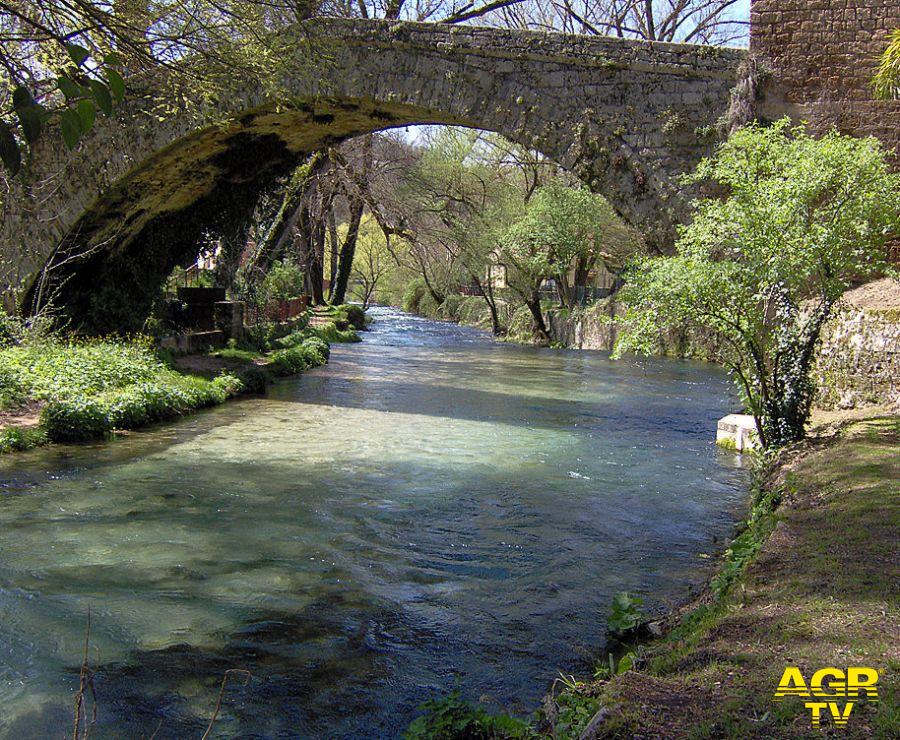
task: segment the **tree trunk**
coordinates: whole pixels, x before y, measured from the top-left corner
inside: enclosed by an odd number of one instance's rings
[[[310,186],[319,172],[329,162],[324,152],[316,152],[306,162],[294,172],[283,196],[282,203],[266,235],[257,248],[253,262],[265,271],[283,250],[300,218],[304,205],[304,199]]]
[[[333,302],[334,293],[339,259],[338,254],[339,250],[337,229],[333,205],[329,210],[327,222],[330,245],[330,281],[329,302]]]
[[[532,315],[532,321],[533,325],[532,329],[533,337],[536,343],[542,346],[547,346],[550,342],[550,336],[544,318],[540,302],[540,295],[538,290],[534,290],[529,298],[525,302]]]
[[[324,270],[325,224],[321,217],[310,218],[309,226],[310,230],[309,244],[311,248],[308,275],[308,283],[313,304],[322,306],[326,303],[324,295]]]
[[[476,287],[481,293],[489,308],[493,336],[501,336],[503,332],[499,321],[499,317],[493,293],[493,289],[490,277],[486,281],[482,282],[481,278],[476,273],[470,272],[471,279]]]
[[[772,376],[772,394],[765,402],[765,441],[769,446],[780,447],[803,439],[810,414],[815,387],[812,377],[812,369],[822,329],[831,315],[833,306],[830,301],[826,301],[817,308],[804,326],[785,342]]]
[[[336,280],[333,286],[331,297],[331,302],[336,305],[343,304],[346,299],[346,293],[350,277],[364,209],[364,203],[362,199],[353,199],[350,206],[350,218],[348,232],[340,250],[339,263]]]

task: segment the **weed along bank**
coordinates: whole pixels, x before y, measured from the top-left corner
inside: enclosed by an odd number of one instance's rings
[[[0,739],[171,737],[502,739],[899,737],[897,670],[900,660],[897,542],[900,179],[900,6],[891,0],[694,0],[552,5],[516,2],[430,3],[173,2],[101,4],[20,0],[0,10]]]

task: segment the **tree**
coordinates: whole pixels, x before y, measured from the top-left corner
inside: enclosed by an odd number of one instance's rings
[[[355,256],[351,278],[357,283],[359,297],[365,309],[375,295],[379,285],[391,270],[394,265],[388,246],[389,237],[384,235],[374,221],[370,218],[365,218],[357,228],[358,234],[356,239]]]
[[[537,189],[528,203],[523,216],[508,231],[503,240],[501,257],[513,268],[509,276],[510,287],[521,296],[532,315],[535,340],[544,343],[550,341],[540,302],[540,289],[544,279],[553,278],[556,282],[562,299],[569,308],[574,306],[574,285],[583,285],[590,270],[601,260],[612,269],[620,267],[637,248],[638,242],[618,219],[607,201],[583,187],[574,188],[557,179]]]
[[[874,80],[874,87],[877,98],[888,100],[900,100],[900,27],[891,33],[889,44],[881,58],[878,71]]]
[[[591,35],[607,35],[656,41],[715,44],[732,43],[746,39],[749,23],[741,0],[536,0],[528,3],[514,3],[499,12],[504,25]]]
[[[317,13],[319,0],[89,0],[0,0],[0,154],[8,171],[13,175],[20,167],[23,152],[35,143],[49,125],[58,128],[66,145],[72,149],[93,126],[98,111],[111,116],[113,104],[125,97],[128,74],[161,70],[174,91],[177,86],[185,96],[198,99],[214,97],[234,74],[250,75],[269,87],[277,83],[285,40],[272,31]]]
[[[705,197],[695,201],[693,222],[682,230],[674,256],[644,259],[629,272],[623,294],[628,308],[616,351],[652,352],[662,328],[692,327],[712,335],[721,345],[718,358],[730,371],[749,412],[755,417],[762,445],[771,449],[803,438],[814,390],[810,372],[823,325],[831,316],[840,297],[853,281],[880,273],[886,266],[886,244],[900,232],[900,176],[890,171],[885,150],[875,138],[857,139],[833,132],[818,141],[784,119],[769,128],[754,124],[736,132],[687,179],[693,183],[712,181],[725,191],[721,197]]]
[[[475,288],[487,305],[493,334],[499,335],[503,333],[493,281],[487,277],[503,233],[520,213],[524,199],[524,189],[518,182],[525,170],[517,170],[508,163],[513,150],[510,144],[501,145],[498,137],[466,129],[442,128],[428,139],[427,146],[413,167],[409,169],[404,187],[400,189],[409,205],[407,221],[416,241],[429,244],[448,255],[455,275]]]

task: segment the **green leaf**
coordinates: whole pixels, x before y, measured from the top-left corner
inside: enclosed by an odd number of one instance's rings
[[[27,108],[35,105],[34,99],[30,91],[25,86],[19,86],[14,89],[12,97],[13,104],[13,108],[18,111],[20,109]]]
[[[42,131],[42,107],[36,104],[30,105],[32,106],[17,108],[17,115],[24,135],[26,140],[29,144],[33,144],[40,136]]]
[[[75,64],[77,66],[81,66],[89,56],[89,51],[85,48],[77,44],[71,43],[65,45],[69,56]]]
[[[69,100],[82,96],[82,89],[79,85],[69,78],[61,75],[57,80],[57,87],[63,94]]]
[[[89,83],[93,96],[96,101],[98,106],[103,113],[108,116],[112,114],[113,103],[109,88],[103,83],[98,80],[90,79]]]
[[[125,94],[125,83],[122,77],[116,70],[107,67],[106,72],[107,79],[109,84],[109,88],[115,98],[116,102],[121,102]]]
[[[103,61],[105,65],[112,65],[121,66],[123,62],[121,57],[118,53],[114,52],[110,52],[104,56]]]
[[[21,154],[18,143],[15,138],[11,128],[4,122],[0,120],[0,159],[2,159],[4,165],[13,177],[17,174],[21,166]]]
[[[61,132],[66,145],[70,150],[76,147],[82,134],[81,121],[80,117],[76,111],[72,109],[66,109],[61,114]]]
[[[82,133],[87,133],[92,128],[96,114],[96,106],[91,100],[83,99],[78,102],[76,106],[76,111],[80,120]]]

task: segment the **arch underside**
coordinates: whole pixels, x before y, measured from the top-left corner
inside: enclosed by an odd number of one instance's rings
[[[296,103],[289,110],[250,110],[228,126],[210,127],[194,133],[166,148],[138,171],[111,187],[83,216],[47,262],[46,279],[38,278],[28,296],[30,303],[51,300],[74,328],[95,333],[139,330],[161,286],[174,267],[194,262],[200,245],[212,237],[237,233],[250,219],[261,196],[272,189],[317,150],[366,133],[412,124],[474,125],[440,113],[401,104],[387,105],[361,101],[320,100]]]

